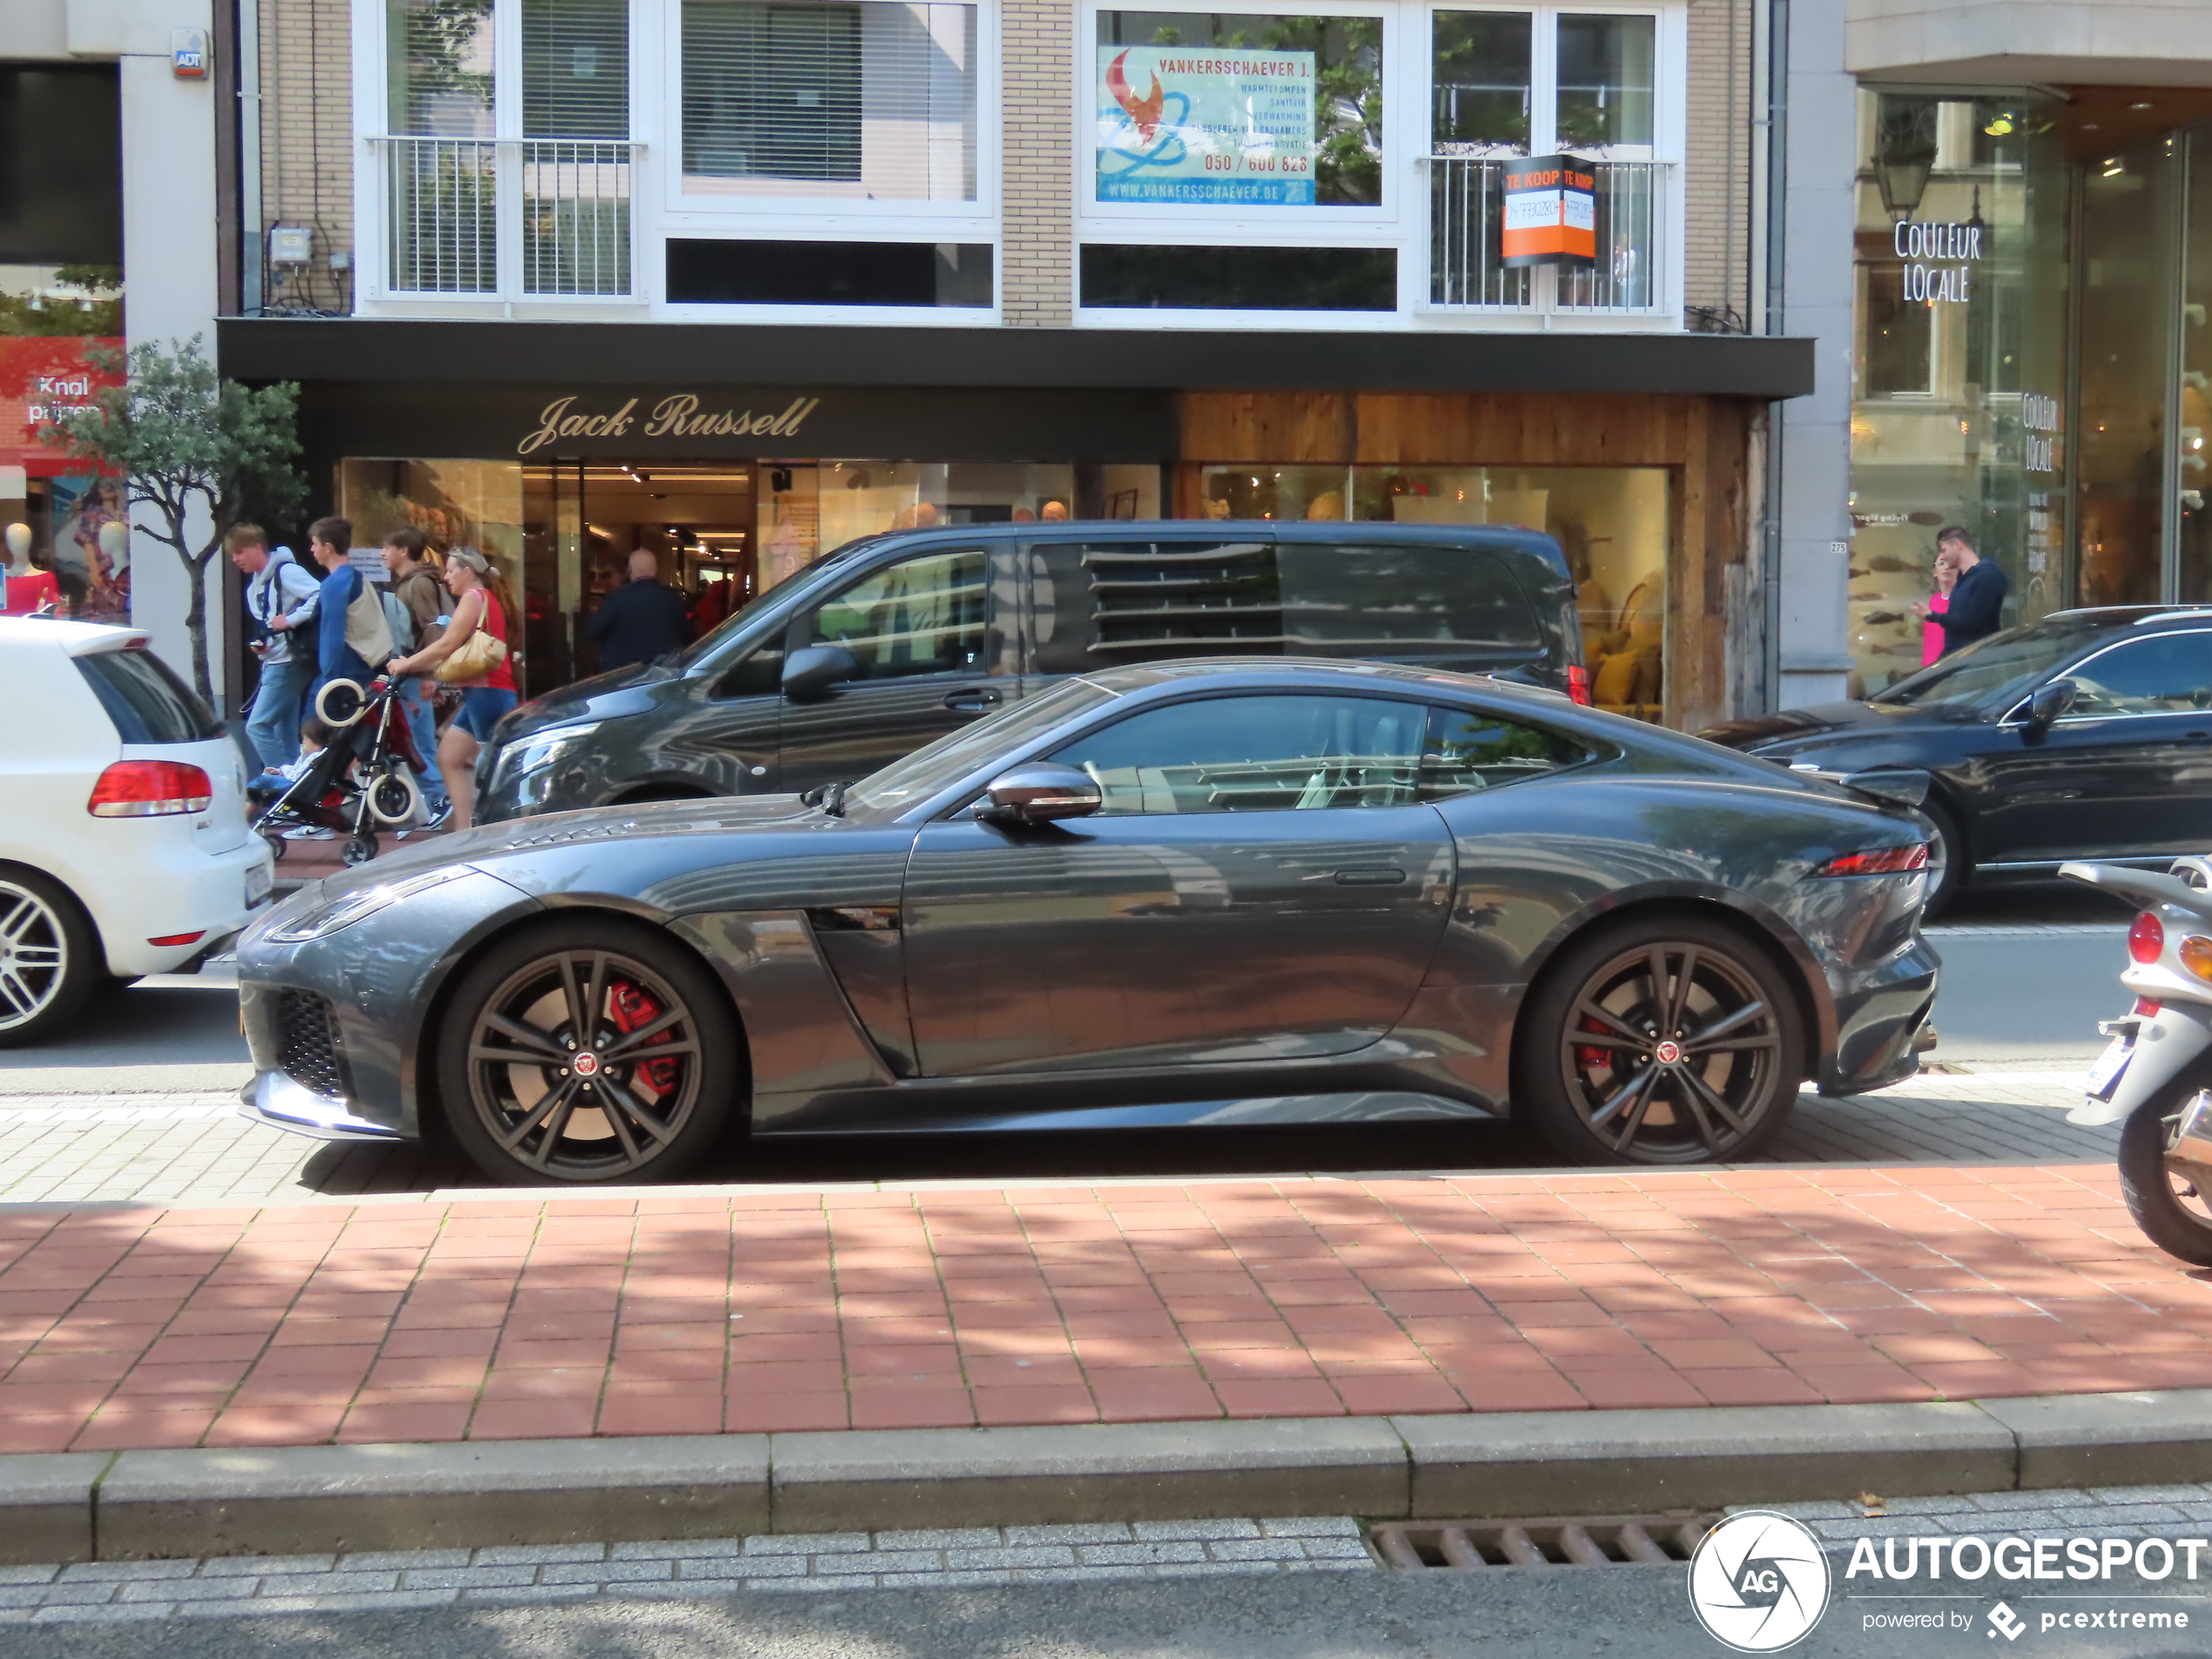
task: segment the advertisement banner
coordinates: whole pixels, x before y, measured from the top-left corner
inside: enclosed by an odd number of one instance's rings
[[[120,383],[120,376],[94,368],[89,354],[102,347],[120,353],[125,342],[119,339],[75,336],[54,337],[0,337],[0,467],[22,467],[30,477],[57,477],[84,472],[85,463],[68,461],[62,448],[41,442],[37,429],[77,408],[90,407],[95,388]]]
[[[1554,155],[1505,163],[1501,250],[1503,263],[1509,267],[1594,263],[1595,255],[1595,178],[1588,163],[1573,156]]]
[[[1101,202],[1184,203],[1239,206],[1312,205],[1315,202],[1316,110],[1314,52],[1150,46],[1102,49],[1103,66],[1098,98],[1097,197]]]

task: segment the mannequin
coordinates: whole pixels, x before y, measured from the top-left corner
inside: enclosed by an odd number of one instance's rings
[[[7,526],[3,536],[9,559],[4,593],[4,615],[25,616],[44,605],[59,602],[59,589],[52,572],[34,570],[30,558],[33,536],[29,525],[18,523]]]

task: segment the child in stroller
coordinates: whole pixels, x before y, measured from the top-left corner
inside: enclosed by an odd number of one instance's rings
[[[326,682],[315,698],[316,720],[302,729],[309,742],[327,732],[323,746],[304,758],[295,778],[285,772],[266,772],[248,785],[248,798],[264,808],[256,826],[281,860],[288,845],[284,832],[310,826],[347,835],[341,856],[349,867],[375,857],[380,849],[378,829],[401,829],[420,818],[422,799],[415,774],[425,763],[415,749],[395,681],[380,676],[366,688],[349,679]]]

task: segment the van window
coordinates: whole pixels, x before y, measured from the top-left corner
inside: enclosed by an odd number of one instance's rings
[[[1414,664],[1460,671],[1478,671],[1541,661],[1546,652],[1542,636],[1526,597],[1505,564],[1483,549],[1449,545],[1369,546],[1216,541],[1062,543],[1033,546],[1030,561],[1034,614],[1030,671],[1055,675],[1167,658],[1222,655],[1297,656]]]
[[[223,727],[199,698],[152,651],[141,648],[92,651],[74,658],[78,668],[106,711],[124,745],[164,745],[202,742],[222,736]]]

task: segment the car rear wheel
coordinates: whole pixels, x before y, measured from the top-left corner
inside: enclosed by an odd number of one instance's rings
[[[721,1136],[734,1110],[738,1076],[734,1036],[715,983],[698,960],[656,928],[610,917],[533,928],[495,949],[464,976],[442,1021],[438,1075],[448,1121],[462,1150],[493,1178],[510,1184],[586,1184],[672,1178],[692,1166]]]
[[[1519,1114],[1555,1150],[1575,1163],[1649,1165],[1737,1161],[1755,1154],[1780,1131],[1804,1075],[1802,1017],[1785,968],[1729,927],[1684,916],[1665,916],[1611,927],[1569,948],[1548,972],[1523,1016],[1516,1049],[1514,1103]]]
[[[97,939],[79,905],[57,884],[24,869],[0,867],[0,1048],[37,1042],[74,1013],[105,974],[105,961]]]
[[[1919,809],[1935,827],[1936,834],[1931,850],[1927,895],[1923,912],[1924,917],[1932,919],[1947,908],[1965,886],[1966,873],[1966,844],[1953,813],[1931,798]]]

